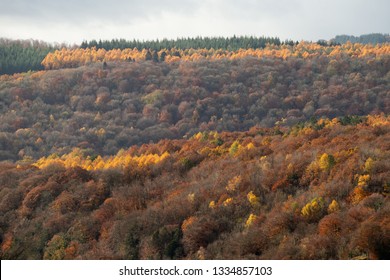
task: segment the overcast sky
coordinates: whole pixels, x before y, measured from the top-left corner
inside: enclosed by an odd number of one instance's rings
[[[62,43],[80,43],[84,40],[121,38],[130,39],[154,39],[202,36],[231,36],[235,35],[274,36],[284,39],[307,40],[329,39],[340,34],[358,35],[370,33],[390,33],[390,0],[204,0],[80,0],[0,0],[0,37],[19,39],[34,39]]]

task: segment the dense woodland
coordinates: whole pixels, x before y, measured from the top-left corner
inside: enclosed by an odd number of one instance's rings
[[[17,73],[30,71],[42,70],[44,69],[41,63],[48,53],[54,50],[56,48],[51,45],[41,41],[33,40],[11,40],[0,38],[0,75]]]
[[[325,47],[315,44],[301,43],[294,47],[270,46],[261,50],[244,50],[226,53],[214,50],[178,51],[179,57],[167,52],[164,62],[155,62],[144,57],[149,51],[126,50],[107,51],[92,49],[84,50],[80,49],[56,51],[45,58],[44,63],[57,62],[51,68],[81,64],[79,68],[33,72],[0,77],[0,160],[29,160],[55,153],[61,154],[68,153],[76,146],[101,155],[116,154],[119,149],[165,139],[174,139],[191,136],[200,131],[245,131],[254,126],[271,127],[275,125],[290,126],[315,118],[388,113],[390,109],[390,54],[390,45],[365,46],[352,44],[332,47]],[[107,62],[88,62],[89,58],[100,52]],[[127,56],[123,54],[131,54],[131,60]]]
[[[389,34],[371,33],[373,34],[367,34],[358,36],[346,35],[338,35],[334,38],[330,40],[331,42],[340,44],[344,44],[348,42],[354,43],[369,44],[373,44],[388,43],[390,42],[390,38]]]
[[[53,52],[62,48],[70,48],[74,49],[79,47],[83,49],[104,49],[105,51],[131,49],[156,51],[176,49],[181,50],[196,49],[236,51],[240,49],[263,49],[269,44],[278,46],[283,45],[293,46],[299,43],[291,40],[282,41],[276,37],[232,36],[234,37],[206,37],[186,38],[154,40],[148,40],[144,41],[136,40],[131,41],[123,39],[84,41],[79,45],[51,44],[36,40],[12,40],[4,38],[0,38],[0,75],[42,70],[43,68],[42,61],[48,53]],[[390,38],[388,34],[367,34],[358,37],[347,35],[339,35],[328,41],[320,40],[316,43],[326,46],[331,46],[343,44],[349,42],[354,43],[369,44],[390,43]]]
[[[156,144],[148,144],[119,151],[117,155],[109,157],[92,157],[79,148],[63,156],[51,155],[30,165],[3,163],[0,169],[0,194],[1,259],[256,259],[390,259],[390,205],[389,201],[390,181],[390,118],[382,116],[369,116],[364,118],[355,118],[353,125],[339,119],[323,119],[290,128],[252,129],[248,132],[220,133],[215,132],[199,133],[187,140],[163,140]]]
[[[95,41],[97,40],[85,41],[79,47],[84,49],[93,48],[109,50],[116,49],[132,49],[137,48],[138,50],[147,49],[158,51],[165,49],[178,49],[182,50],[191,49],[218,49],[231,50],[248,49],[250,48],[255,49],[264,48],[268,44],[280,45],[281,44],[289,44],[293,46],[294,42],[290,40],[283,42],[277,37],[246,37],[242,36],[238,37],[234,36],[229,38],[221,37],[208,37],[186,38],[155,40],[148,40],[144,41],[134,40],[131,41],[123,39],[104,40]]]
[[[186,38],[155,40],[149,40],[145,41],[133,40],[131,41],[123,39],[103,40],[97,40],[85,41],[79,46],[84,49],[91,48],[103,49],[107,50],[118,49],[122,50],[128,48],[132,49],[137,48],[138,50],[147,49],[158,51],[165,49],[178,49],[182,50],[191,49],[220,49],[232,51],[236,51],[240,49],[260,49],[265,48],[267,44],[278,45],[288,45],[292,46],[299,43],[292,40],[288,40],[282,41],[276,37],[232,36],[234,37],[206,37]],[[324,40],[319,40],[317,43],[324,45],[335,45],[344,44],[348,42],[364,44],[371,44],[390,43],[390,38],[389,34],[372,33],[359,36],[345,35],[338,35],[334,38],[328,41]]]
[[[158,46],[145,48],[101,48],[94,46],[54,49],[41,59],[43,70],[0,76],[0,259],[326,259],[389,259],[390,245],[389,195],[390,183],[390,43],[379,44],[277,43],[268,41],[260,48],[223,47],[215,48],[209,45]],[[26,43],[26,48],[34,47],[36,43]],[[219,37],[213,43],[224,41]]]

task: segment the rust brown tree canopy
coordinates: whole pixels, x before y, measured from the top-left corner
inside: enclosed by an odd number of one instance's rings
[[[267,45],[263,48],[231,50],[221,49],[128,49],[66,48],[49,53],[42,63],[47,70],[0,76],[0,259],[389,259],[390,245],[390,93],[390,44],[373,45],[347,44],[333,46],[301,42],[297,44]]]

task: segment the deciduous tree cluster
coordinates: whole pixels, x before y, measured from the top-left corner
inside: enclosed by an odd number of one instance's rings
[[[344,56],[352,58],[358,58],[369,57],[374,58],[389,54],[390,50],[390,44],[365,45],[357,43],[353,44],[349,42],[342,45],[323,45],[315,43],[302,42],[292,45],[286,44],[282,45],[268,44],[262,48],[241,48],[237,50],[217,49],[188,48],[184,49],[176,48],[164,49],[158,50],[130,48],[122,49],[111,49],[107,50],[95,47],[83,49],[79,48],[70,49],[64,48],[49,53],[41,63],[47,69],[55,69],[77,67],[89,64],[93,62],[114,61],[141,61],[168,62],[211,60],[236,60],[245,57],[253,57],[260,58],[264,57],[277,58],[285,60],[292,57],[307,58],[319,58],[333,60],[331,67],[335,75],[337,72],[336,61]]]
[[[176,139],[190,136],[200,131],[245,131],[256,125],[263,127],[290,126],[316,118],[326,117],[331,118],[338,117],[346,124],[360,121],[360,116],[390,112],[390,45],[365,46],[356,44],[328,47],[313,44],[301,43],[295,46],[269,46],[263,49],[250,49],[233,52],[221,50],[184,50],[167,52],[163,63],[144,60],[149,51],[127,50],[65,49],[51,54],[53,66],[65,63],[74,66],[91,61],[90,65],[72,69],[51,70],[0,77],[0,160],[29,160],[56,153],[60,156],[71,151],[73,147],[88,148],[101,155],[115,154],[122,148],[167,139]],[[106,58],[108,62],[91,63]],[[238,147],[232,145],[232,153]],[[158,53],[159,60],[163,53]]]
[[[111,41],[113,48],[102,49],[100,45],[83,48],[63,48],[48,54],[42,62],[47,70],[0,76],[0,259],[389,259],[390,245],[390,159],[390,44],[377,45],[279,42],[265,39],[258,48],[255,39],[246,37],[241,39],[182,40],[183,46],[167,47],[171,41],[147,42],[155,47],[123,48],[114,45],[128,42]],[[48,49],[34,42],[20,43],[22,48],[12,47],[1,53],[0,63],[20,54],[23,67],[10,71],[24,71],[30,54],[35,59]],[[248,42],[248,46],[241,48],[242,42]],[[187,43],[200,45],[188,47]]]
[[[383,116],[369,116],[360,123],[344,125],[338,120],[324,120],[292,128],[252,129],[246,132],[223,133],[211,132],[198,133],[189,139],[160,141],[156,144],[146,144],[119,152],[116,156],[91,158],[87,150],[76,149],[71,153],[60,157],[53,155],[39,160],[33,164],[0,163],[0,259],[280,259],[388,259],[390,250],[389,191],[390,174],[389,157],[390,118]],[[230,152],[233,143],[239,143],[234,153]]]

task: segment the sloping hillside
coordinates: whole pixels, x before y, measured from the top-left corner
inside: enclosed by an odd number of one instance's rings
[[[187,140],[164,140],[156,144],[148,144],[121,151],[110,157],[92,156],[84,150],[76,149],[63,156],[51,155],[30,165],[0,164],[0,196],[1,258],[8,259],[265,259],[390,259],[390,207],[389,198],[390,176],[390,118],[383,116],[369,116],[364,118],[321,120],[289,128],[276,127],[268,129],[254,128],[247,132],[221,133],[199,133]]]
[[[54,153],[62,154],[70,152],[73,146],[91,150],[103,155],[116,154],[119,149],[165,139],[177,139],[190,136],[200,131],[245,131],[256,125],[263,127],[290,126],[315,118],[326,117],[330,118],[354,115],[360,116],[390,112],[390,45],[365,46],[361,45],[323,46],[303,42],[294,46],[286,45],[276,46],[270,45],[263,49],[230,51],[222,50],[166,50],[163,62],[159,62],[164,51],[159,52],[155,61],[148,50],[128,50],[64,49],[48,55],[44,62],[47,68],[78,67],[74,69],[62,69],[20,74],[0,77],[0,160],[31,160]]]

